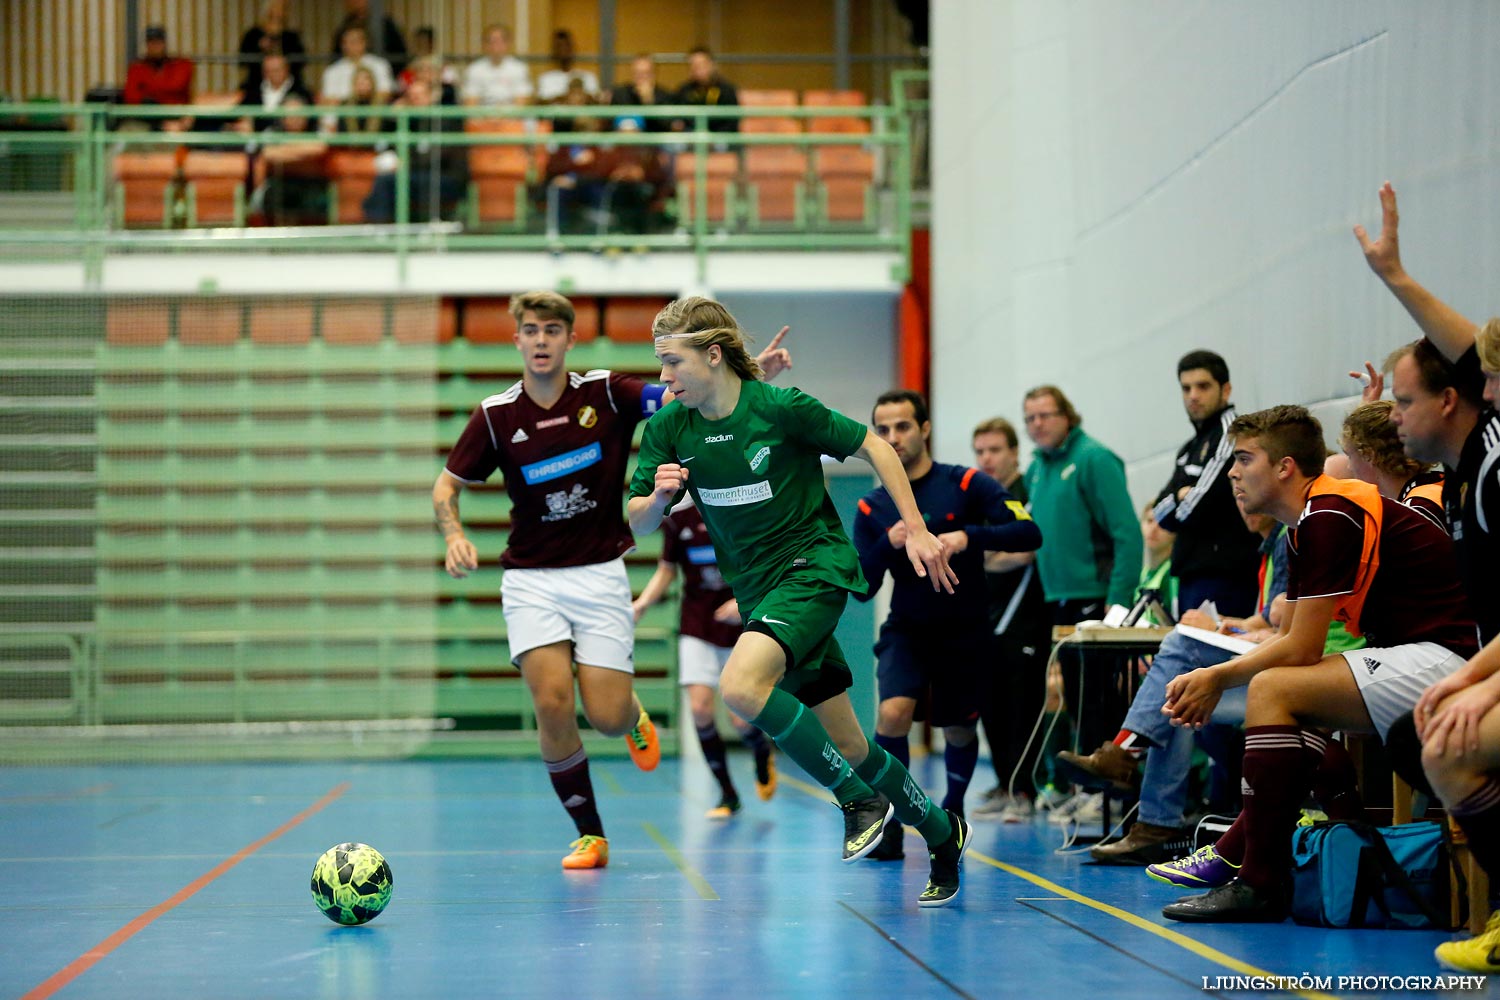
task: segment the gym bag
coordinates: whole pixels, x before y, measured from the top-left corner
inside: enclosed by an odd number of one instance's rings
[[[1298,924],[1346,928],[1449,928],[1449,855],[1442,823],[1421,822],[1381,827],[1361,822],[1324,822],[1298,828],[1293,835],[1293,889],[1292,916]]]

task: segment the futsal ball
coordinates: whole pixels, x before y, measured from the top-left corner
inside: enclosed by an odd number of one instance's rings
[[[384,857],[375,849],[362,843],[343,843],[329,849],[316,862],[311,879],[311,893],[318,907],[330,920],[343,925],[364,924],[379,915],[389,903],[394,888],[391,870]]]

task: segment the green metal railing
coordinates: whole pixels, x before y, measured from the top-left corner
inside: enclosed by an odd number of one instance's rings
[[[107,254],[176,249],[205,252],[325,249],[393,253],[400,257],[404,276],[406,257],[415,252],[477,250],[581,251],[602,252],[653,250],[694,253],[702,274],[710,252],[752,250],[874,250],[907,254],[911,206],[911,121],[918,104],[907,98],[908,82],[925,74],[902,71],[893,76],[896,98],[893,106],[849,107],[514,107],[391,106],[378,109],[389,130],[375,135],[329,132],[247,134],[201,129],[207,121],[231,123],[249,112],[258,118],[318,117],[330,120],[367,114],[369,109],[326,107],[265,110],[240,108],[48,105],[45,113],[67,130],[39,131],[7,126],[39,113],[35,105],[0,104],[0,166],[9,158],[55,155],[70,163],[64,187],[71,189],[72,218],[50,227],[14,224],[0,215],[0,251],[85,260],[89,277],[96,282]],[[331,149],[385,148],[395,154],[394,225],[245,226],[174,228],[168,205],[158,226],[128,228],[115,218],[122,192],[114,177],[117,157],[131,152],[190,150],[230,152],[267,144],[323,143]],[[658,148],[669,161],[685,153],[695,154],[691,200],[676,199],[681,211],[657,231],[569,233],[548,226],[544,212],[507,231],[460,216],[445,223],[415,224],[410,217],[414,152],[427,145],[444,150],[510,146],[532,150],[528,197],[539,202],[545,191],[535,151],[569,145]],[[794,149],[807,153],[807,210],[794,221],[773,224],[742,215],[736,208],[753,196],[757,183],[740,164],[728,186],[729,207],[723,217],[709,217],[709,153],[726,151],[741,154],[760,145]],[[815,165],[817,149],[855,146],[874,156],[865,218],[839,221],[818,210],[821,179]],[[791,118],[807,129],[821,119],[855,119],[869,131],[713,132],[711,119]],[[613,114],[648,120],[686,122],[683,131],[543,131],[547,122]],[[498,118],[522,122],[523,132],[467,131],[457,121]],[[193,131],[144,131],[121,129],[125,122],[161,123],[191,117]],[[452,131],[431,132],[431,119],[453,120]]]

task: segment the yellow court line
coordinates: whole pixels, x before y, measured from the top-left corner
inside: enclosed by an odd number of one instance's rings
[[[1168,941],[1215,963],[1246,975],[1267,978],[1277,975],[1221,952],[1185,935],[1161,926],[1135,914],[1063,887],[1043,877],[993,858],[971,848],[968,856],[1056,893],[1065,898],[1097,910]],[[1332,995],[1316,991],[1287,990],[1291,993],[1312,1000],[1334,1000]]]
[[[975,859],[1058,894],[1062,897],[1097,910],[1161,938],[1224,967],[1249,976],[1270,977],[1276,975],[1219,951],[1183,934],[1158,925],[1140,916],[1066,888],[1028,871],[990,857],[970,848],[966,857]],[[781,781],[815,798],[830,799],[827,789],[781,774]],[[1332,995],[1317,991],[1289,990],[1287,992],[1312,1000],[1336,1000]]]
[[[717,900],[721,898],[702,875],[691,865],[671,841],[662,834],[653,823],[643,822],[642,825],[646,832],[657,844],[695,889],[700,897],[705,900]]]
[[[606,786],[607,790],[613,793],[623,793],[624,789],[619,781],[608,769],[600,768],[597,772],[599,778],[602,784]]]

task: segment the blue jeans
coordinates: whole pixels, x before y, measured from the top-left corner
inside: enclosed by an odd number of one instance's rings
[[[1138,820],[1155,825],[1175,828],[1183,825],[1195,732],[1190,728],[1172,726],[1168,716],[1161,712],[1168,683],[1176,677],[1196,669],[1223,663],[1232,657],[1229,652],[1174,632],[1165,637],[1137,691],[1122,728],[1138,733],[1153,744],[1147,754],[1139,801]],[[1226,690],[1213,714],[1213,723],[1241,724],[1244,718],[1246,688],[1240,687]]]

